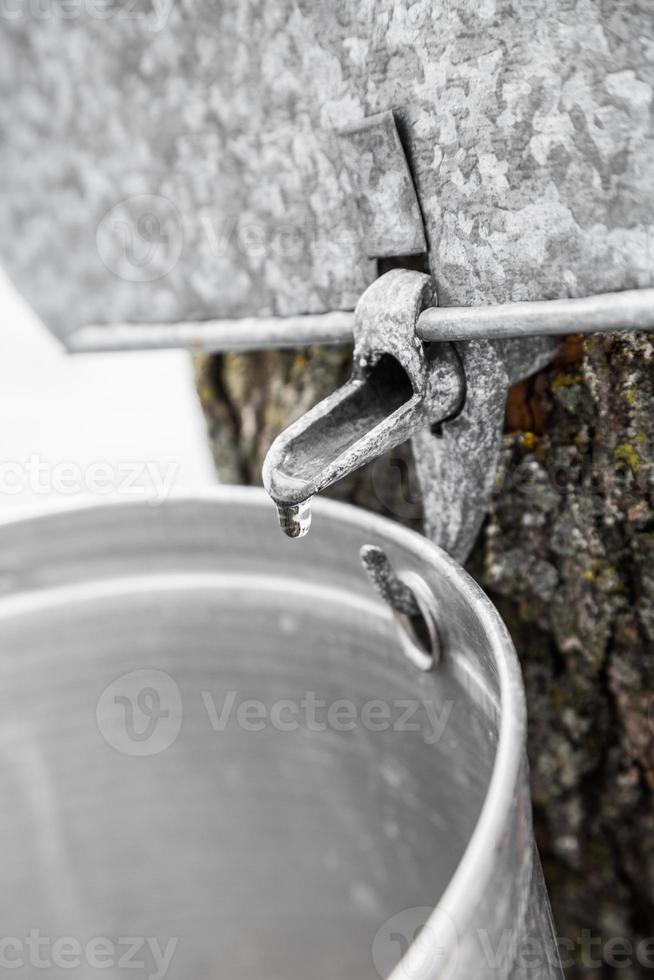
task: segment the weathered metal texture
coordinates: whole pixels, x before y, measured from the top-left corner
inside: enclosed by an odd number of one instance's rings
[[[36,17],[27,3],[13,4],[0,22],[1,172],[0,246],[3,264],[40,313],[61,335],[90,322],[191,320],[262,313],[296,313],[351,308],[375,274],[361,241],[354,195],[332,131],[393,108],[408,153],[425,221],[431,267],[443,306],[592,294],[600,290],[652,286],[654,273],[653,32],[648,2],[572,0],[434,0],[315,3],[304,0],[157,1],[156,5],[58,4],[54,1]]]
[[[418,431],[413,438],[414,457],[423,498],[425,530],[428,536],[461,562],[467,558],[486,514],[492,495],[497,467],[499,462],[506,401],[509,385],[505,362],[491,342],[474,341],[460,347],[466,382],[466,397],[462,410],[455,419],[442,425],[438,436],[427,430]]]
[[[363,235],[367,255],[374,258],[418,255],[426,252],[427,248],[420,208],[408,163],[397,129],[393,113],[389,111],[363,120],[348,127],[338,133],[343,161],[353,186],[363,227]]]
[[[359,980],[561,980],[548,904],[533,838],[525,748],[526,730],[524,695],[517,656],[496,610],[467,573],[422,537],[359,509],[321,501],[315,534],[298,545],[280,539],[269,502],[261,490],[221,487],[207,493],[170,498],[158,507],[123,502],[35,512],[0,521],[0,549],[6,564],[0,584],[1,705],[0,806],[4,848],[0,913],[7,936],[25,937],[36,927],[46,936],[158,936],[164,949],[175,936],[169,975]],[[359,550],[372,540],[384,549],[396,570],[420,577],[438,610],[443,659],[435,671],[422,672],[402,653],[397,624],[360,567]],[[367,705],[387,706],[389,722],[364,721]],[[354,727],[330,709],[346,699],[356,711]],[[22,974],[35,980],[44,973],[32,959]]]
[[[352,378],[338,390],[329,395],[277,437],[266,456],[263,468],[263,484],[280,509],[281,524],[286,533],[297,537],[309,530],[308,509],[301,530],[298,521],[288,521],[289,507],[296,508],[317,493],[412,436],[417,431],[460,411],[465,393],[465,382],[459,359],[451,344],[425,346],[416,335],[415,327],[420,312],[434,300],[430,276],[413,271],[394,269],[370,285],[358,302],[355,317],[355,339]],[[465,506],[465,496],[458,499],[458,505]]]
[[[425,531],[431,539],[462,563],[467,559],[486,515],[492,496],[500,458],[507,397],[511,386],[548,364],[557,346],[556,339],[513,338],[502,341],[476,340],[454,344],[462,363],[465,380],[465,398],[460,412],[452,419],[443,423],[437,434],[424,430],[416,432],[413,439],[413,453],[423,498]]]

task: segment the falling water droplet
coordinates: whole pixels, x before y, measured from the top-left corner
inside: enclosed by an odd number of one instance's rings
[[[292,538],[299,538],[304,536],[309,530],[311,523],[311,498],[296,504],[284,504],[276,501],[278,512],[280,526],[286,535]]]

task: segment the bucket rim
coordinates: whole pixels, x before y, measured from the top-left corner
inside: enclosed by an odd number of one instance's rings
[[[487,595],[457,561],[421,534],[382,516],[346,503],[318,497],[311,502],[316,516],[362,528],[414,553],[418,558],[455,583],[483,626],[498,677],[500,714],[497,746],[491,775],[482,807],[467,845],[454,873],[427,922],[437,927],[439,914],[445,913],[455,926],[456,939],[438,941],[448,963],[455,954],[458,938],[471,922],[476,909],[490,881],[500,848],[505,840],[523,767],[526,733],[526,705],[521,669],[511,637],[497,610]],[[53,516],[78,512],[139,509],[152,506],[146,497],[133,500],[112,493],[99,500],[89,495],[68,499],[55,498],[16,505],[0,515],[0,529]],[[262,488],[240,485],[216,485],[210,487],[173,489],[164,501],[157,501],[157,509],[173,504],[200,502],[270,508],[271,520],[275,520],[275,506]],[[405,980],[406,953],[386,980]]]

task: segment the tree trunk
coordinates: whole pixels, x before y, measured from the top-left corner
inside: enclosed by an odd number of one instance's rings
[[[469,565],[499,607],[513,635],[524,671],[530,719],[529,744],[537,835],[569,978],[644,977],[654,968],[654,944],[641,942],[654,934],[654,508],[651,489],[654,477],[654,345],[644,336],[569,338],[552,367],[513,389],[508,406],[502,465],[492,510]],[[306,351],[221,356],[197,362],[199,388],[209,423],[218,467],[223,480],[258,484],[264,455],[276,433],[349,376],[350,348],[313,349]],[[332,494],[421,529],[421,505],[409,447],[404,445],[332,489]]]

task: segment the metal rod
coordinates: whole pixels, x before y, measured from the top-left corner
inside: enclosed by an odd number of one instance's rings
[[[68,337],[66,342],[70,351],[77,353],[98,351],[185,348],[196,352],[227,351],[250,351],[271,348],[291,348],[315,345],[331,345],[353,341],[354,312],[349,311],[337,311],[328,313],[277,317],[270,316],[173,323],[115,323],[85,326]]]
[[[418,321],[418,333],[424,341],[448,341],[478,339],[498,339],[628,330],[654,330],[654,288],[596,295],[584,298],[512,303],[480,307],[435,307],[424,311]]]
[[[616,332],[627,330],[654,330],[654,288],[594,295],[592,297],[502,304],[478,307],[435,307],[425,310],[418,319],[417,333],[425,341],[459,341],[475,339],[503,339],[536,336],[555,336],[573,333]],[[175,323],[128,323],[85,326],[68,337],[67,344],[72,352],[177,348],[184,348],[199,352],[224,351],[247,351],[271,348],[290,348],[353,342],[354,312],[336,311],[331,313],[275,317],[271,316]]]

